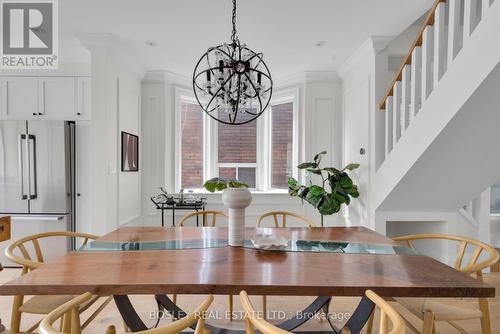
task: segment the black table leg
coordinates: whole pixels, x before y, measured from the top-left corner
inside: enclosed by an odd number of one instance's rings
[[[367,322],[375,306],[375,304],[368,298],[365,295],[361,300],[357,307],[350,318],[344,326],[350,329],[352,334],[360,333],[362,329]]]
[[[317,297],[313,302],[295,317],[285,321],[277,326],[283,329],[289,331],[293,330],[313,318],[316,313],[323,309],[327,308],[330,303],[331,297]],[[134,308],[127,295],[114,296],[117,307],[125,322],[132,332],[145,330],[146,326],[140,318]],[[366,298],[363,298],[353,315],[347,324],[353,333],[358,333],[368,319],[373,308],[373,303]],[[174,317],[178,319],[186,316],[186,313],[170,300],[169,296],[163,295],[156,295],[155,297],[161,311],[166,310]],[[229,329],[217,327],[207,324],[207,326],[213,334],[245,334],[244,330]],[[313,334],[338,334],[337,330],[333,326],[331,331],[308,331],[302,333]]]

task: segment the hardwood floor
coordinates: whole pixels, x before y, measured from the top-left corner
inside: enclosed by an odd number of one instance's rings
[[[313,298],[309,297],[267,297],[269,321],[280,322],[281,318],[295,315],[296,311],[304,308]],[[235,320],[230,322],[226,316],[227,296],[216,296],[215,300],[210,308],[209,317],[209,322],[219,326],[235,328],[244,328],[244,323],[241,316],[241,307],[237,296],[234,297]],[[85,333],[105,333],[105,329],[110,325],[115,325],[119,333],[123,333],[122,320],[114,304],[110,303],[100,315],[86,329]],[[335,303],[331,311],[331,316],[337,319],[335,323],[339,326],[346,321],[346,317],[356,306],[358,298],[343,297],[334,299]],[[156,304],[151,296],[133,296],[132,301],[137,310],[142,310],[141,315],[144,320],[148,320],[150,324],[154,323]],[[500,334],[500,295],[497,291],[497,296],[490,301],[493,333]],[[12,303],[12,297],[6,296],[0,296],[0,315],[2,322],[8,328],[10,324],[10,315]],[[197,296],[182,295],[178,297],[178,304],[187,311],[194,308],[201,299]],[[328,329],[327,322],[314,319],[303,326],[302,330],[315,330]],[[20,271],[14,269],[4,269],[0,274],[0,285],[18,276]],[[478,320],[458,322],[472,334],[481,333]],[[500,273],[485,274],[485,280],[490,284],[495,286],[500,292]],[[34,315],[23,315],[23,328],[27,328],[41,317]],[[440,334],[457,333],[455,329],[443,323],[439,323],[437,329]],[[251,297],[256,309],[261,309],[261,297]],[[413,316],[413,323],[417,328],[421,328],[421,322]],[[471,308],[476,305],[475,301],[471,300]],[[405,312],[401,307],[397,306],[398,311]],[[168,319],[163,319],[162,322],[171,321]],[[84,315],[91,312],[89,309]]]

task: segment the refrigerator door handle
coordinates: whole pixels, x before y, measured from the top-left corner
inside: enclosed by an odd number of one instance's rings
[[[25,192],[25,163],[24,165],[25,157],[24,152],[25,152],[24,148],[25,148],[26,135],[24,134],[20,134],[19,136],[18,147],[18,164],[20,179],[20,190],[21,200],[25,200],[29,198]]]
[[[28,135],[28,140],[30,144],[29,146],[30,166],[30,199],[36,199],[37,197],[37,168],[36,145],[36,136],[31,134]]]

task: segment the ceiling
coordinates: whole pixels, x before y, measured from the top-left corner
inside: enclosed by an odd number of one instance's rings
[[[431,7],[433,0],[239,0],[238,5],[237,30],[240,40],[256,51],[262,52],[273,76],[278,77],[305,71],[335,71],[369,36],[396,36]],[[109,33],[115,36],[147,70],[167,70],[183,75],[190,76],[197,60],[208,48],[230,40],[231,26],[231,0],[224,0],[65,0],[58,3],[63,32],[94,33]],[[154,42],[157,46],[146,45],[150,41]],[[315,45],[323,40],[324,46]]]

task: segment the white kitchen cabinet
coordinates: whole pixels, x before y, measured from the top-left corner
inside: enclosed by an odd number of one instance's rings
[[[74,77],[40,77],[38,80],[38,90],[39,104],[38,113],[39,119],[62,120],[71,120],[76,118],[76,94],[75,90],[76,80]]]
[[[34,77],[5,77],[0,79],[1,85],[1,92],[0,96],[1,100],[0,108],[0,115],[1,119],[14,120],[32,119],[35,113],[38,113],[38,78]]]
[[[91,101],[90,97],[91,91],[90,82],[90,77],[59,77],[55,76],[51,77],[32,76],[28,77],[5,76],[0,78],[0,119],[11,120],[90,120],[91,114]]]
[[[91,120],[90,110],[91,112],[91,77],[78,77],[76,87],[77,91],[76,95],[77,97],[76,120]]]

